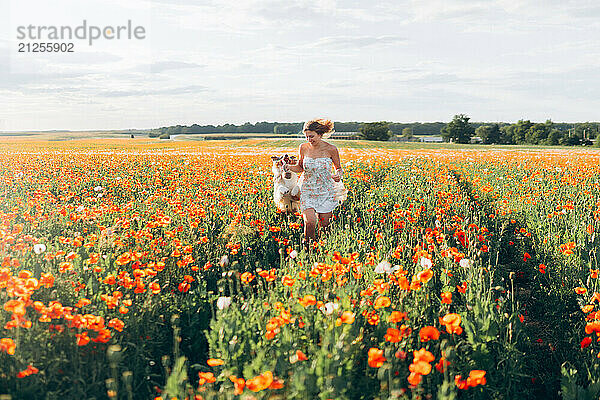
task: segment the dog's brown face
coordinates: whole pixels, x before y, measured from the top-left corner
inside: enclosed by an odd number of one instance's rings
[[[278,163],[278,165],[283,165],[284,163],[294,165],[298,162],[296,156],[288,156],[288,154],[286,154],[282,156],[271,156],[272,161]]]
[[[273,163],[273,170],[277,169],[284,179],[291,179],[292,175],[292,171],[283,172],[282,169],[284,164],[296,165],[298,159],[294,156],[289,156],[286,154],[282,156],[271,156]]]
[[[273,174],[276,178],[279,176],[287,180],[292,179],[292,172],[288,171],[284,172],[283,168],[284,164],[295,165],[298,163],[298,159],[294,156],[289,156],[286,154],[282,156],[271,156],[271,160],[273,161]]]

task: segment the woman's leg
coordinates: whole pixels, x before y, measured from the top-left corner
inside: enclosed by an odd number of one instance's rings
[[[317,215],[313,208],[309,208],[304,210],[303,214],[304,224],[304,238],[305,246],[309,246],[316,238]]]
[[[319,225],[325,232],[329,232],[329,226],[331,218],[333,214],[332,212],[327,212],[329,213],[319,213],[318,215],[319,221]]]

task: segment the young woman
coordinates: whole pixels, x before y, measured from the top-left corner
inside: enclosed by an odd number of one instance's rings
[[[315,119],[305,123],[303,129],[307,142],[300,145],[298,161],[296,165],[285,164],[284,169],[303,174],[300,180],[300,205],[304,220],[304,228],[305,244],[308,248],[316,238],[317,218],[319,226],[326,228],[329,224],[333,211],[343,197],[345,189],[341,183],[337,191],[334,182],[340,182],[343,176],[338,149],[333,145],[322,140],[333,130],[333,122],[323,119]],[[335,174],[332,175],[332,163],[335,168]]]

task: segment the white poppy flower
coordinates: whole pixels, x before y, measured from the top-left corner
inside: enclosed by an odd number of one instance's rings
[[[377,265],[374,271],[376,273],[387,273],[389,274],[391,270],[391,262],[390,264],[387,260],[383,260]]]
[[[469,268],[473,265],[473,261],[469,259],[464,258],[460,260],[459,265],[463,268]]]
[[[221,310],[228,308],[231,305],[232,299],[231,297],[219,297],[217,301],[217,307]]]
[[[224,255],[221,259],[219,263],[221,267],[227,267],[229,264],[229,260],[227,255]]]
[[[44,244],[35,244],[33,248],[34,252],[39,255],[40,254],[46,251],[46,245]]]
[[[425,257],[421,257],[420,262],[421,266],[426,269],[430,268],[432,267],[432,263],[431,260]]]
[[[333,312],[339,308],[339,306],[337,303],[329,302],[324,305],[324,311],[323,311],[326,315],[330,315],[334,313]]]

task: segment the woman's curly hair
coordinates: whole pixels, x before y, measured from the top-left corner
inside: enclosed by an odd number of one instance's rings
[[[303,128],[303,132],[310,131],[314,131],[319,135],[326,138],[330,136],[331,132],[333,132],[334,128],[334,124],[332,121],[325,119],[313,119],[306,122]]]

